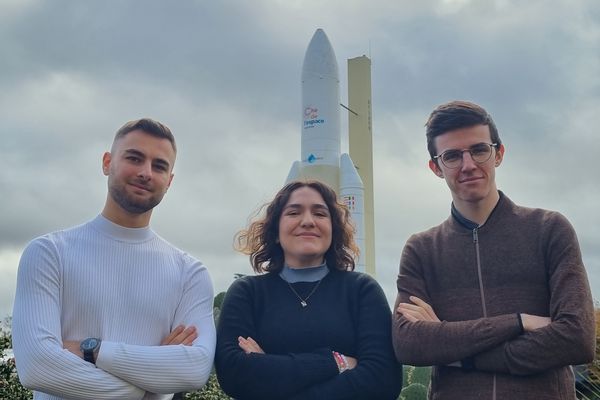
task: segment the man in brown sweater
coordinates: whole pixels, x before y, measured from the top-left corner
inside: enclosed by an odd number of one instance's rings
[[[592,299],[575,232],[565,217],[555,212],[518,206],[496,188],[495,169],[502,161],[505,150],[492,119],[484,109],[474,103],[455,101],[440,106],[433,111],[426,125],[430,169],[447,183],[452,195],[451,216],[440,225],[410,237],[402,253],[393,327],[394,348],[399,362],[419,366],[434,365],[429,399],[533,399],[538,400],[575,399],[574,378],[570,365],[586,363],[593,359],[595,342],[594,320]]]

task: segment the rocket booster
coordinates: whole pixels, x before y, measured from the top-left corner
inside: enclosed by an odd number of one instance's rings
[[[349,155],[341,153],[340,110],[339,77],[337,60],[329,39],[322,29],[317,29],[306,50],[302,70],[302,95],[301,160],[293,163],[287,178],[286,182],[304,178],[315,179],[326,183],[334,189],[340,198],[350,209],[352,219],[356,229],[355,240],[364,256],[364,190],[362,181]],[[365,272],[364,257],[360,256],[356,264],[357,270]]]

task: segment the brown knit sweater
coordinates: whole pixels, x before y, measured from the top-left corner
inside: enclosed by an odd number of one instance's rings
[[[472,231],[463,226],[452,216],[440,225],[410,237],[403,251],[397,283],[398,295],[396,303],[407,302],[410,295],[419,297],[431,305],[442,322],[410,322],[397,313],[393,317],[393,340],[397,359],[402,363],[420,366],[434,364],[429,399],[533,399],[538,400],[575,399],[574,378],[570,366],[593,360],[595,343],[594,320],[592,299],[575,232],[565,217],[555,212],[517,206],[502,193],[499,203],[484,225]],[[551,324],[535,331],[522,333],[517,312],[551,317]],[[447,366],[458,361],[471,369]]]

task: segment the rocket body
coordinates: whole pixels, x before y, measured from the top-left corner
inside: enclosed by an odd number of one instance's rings
[[[362,254],[364,254],[364,212],[362,208],[364,195],[364,191],[361,179],[349,156],[341,153],[340,104],[338,65],[333,48],[323,29],[317,29],[307,48],[303,62],[301,82],[302,87],[301,134],[301,159],[293,164],[286,182],[305,178],[318,180],[326,183],[334,189],[342,201],[349,207],[352,219],[356,229],[355,238]],[[364,257],[359,257],[356,263],[357,270],[365,272]]]
[[[328,38],[322,29],[317,29],[307,48],[304,59],[301,78],[302,98],[301,156],[302,170],[302,175],[306,177],[318,178],[336,189],[339,187],[339,172],[341,145],[340,123],[339,78],[338,66],[334,51]]]

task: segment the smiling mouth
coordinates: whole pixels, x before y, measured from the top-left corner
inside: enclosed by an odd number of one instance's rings
[[[134,183],[130,183],[130,185],[137,189],[138,189],[149,192],[151,191],[149,187],[142,185]]]
[[[469,177],[461,180],[459,180],[459,183],[468,183],[476,181],[483,179],[483,177]]]
[[[300,233],[302,234],[298,234],[297,236],[302,237],[313,237],[315,238],[320,237],[316,234],[310,233]]]

